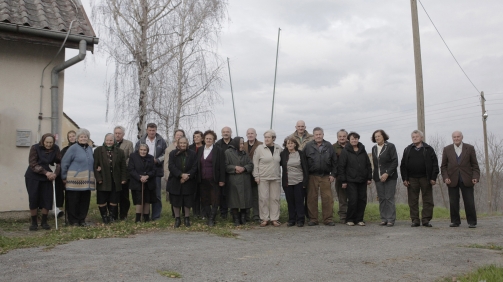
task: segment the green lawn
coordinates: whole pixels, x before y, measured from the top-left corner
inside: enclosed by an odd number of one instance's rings
[[[231,221],[231,216],[226,222],[217,217],[217,223],[215,227],[208,227],[205,221],[191,218],[192,226],[188,228],[183,226],[176,230],[173,228],[174,220],[171,216],[170,205],[163,201],[163,210],[161,219],[155,222],[136,224],[134,222],[134,206],[130,210],[128,221],[122,221],[109,225],[102,225],[99,213],[96,203],[94,192],[89,209],[88,220],[92,224],[88,227],[65,227],[63,218],[59,220],[59,230],[55,230],[54,219],[50,217],[49,223],[52,227],[50,231],[41,230],[34,232],[28,231],[29,223],[29,218],[18,220],[10,219],[4,220],[0,219],[0,254],[16,248],[43,247],[50,248],[56,245],[65,243],[76,240],[87,239],[122,237],[126,237],[141,233],[163,230],[169,230],[177,232],[204,232],[225,237],[235,237],[235,231],[245,229],[256,228],[258,224],[252,223],[244,226],[234,227]],[[380,222],[378,203],[369,203],[366,208],[365,217],[365,222]],[[409,220],[409,209],[407,204],[397,204],[397,220]],[[449,218],[449,211],[444,208],[436,208],[434,210],[434,219],[445,219]],[[288,217],[287,206],[286,201],[281,200],[281,210],[280,221],[286,224]],[[338,203],[334,202],[334,220],[339,221],[337,213],[338,209]],[[321,218],[321,204],[318,212]],[[460,216],[464,217],[464,213]]]
[[[503,267],[493,265],[481,267],[474,271],[464,275],[460,277],[451,277],[445,278],[439,281],[446,282],[450,282],[454,281],[458,282],[482,282],[480,281],[489,282],[498,282],[503,281]]]

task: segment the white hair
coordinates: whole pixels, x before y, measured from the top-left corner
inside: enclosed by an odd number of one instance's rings
[[[105,135],[104,142],[106,142],[106,138],[110,135],[112,136],[114,143],[116,142],[115,135],[112,133],[108,133]]]
[[[124,127],[119,125],[120,126],[115,126],[114,131],[114,133],[116,129],[118,129],[122,130],[122,131],[125,135],[125,131],[126,131]]]
[[[270,129],[268,130],[263,134],[265,138],[266,134],[271,134],[271,136],[274,140],[276,137],[276,132],[274,130]]]
[[[419,136],[424,137],[424,133],[422,131],[418,130],[413,130],[415,131],[412,131],[411,135],[416,134],[421,135]]]
[[[90,140],[90,133],[87,129],[83,128],[81,128],[77,131],[76,136],[77,138],[82,135],[86,135]]]

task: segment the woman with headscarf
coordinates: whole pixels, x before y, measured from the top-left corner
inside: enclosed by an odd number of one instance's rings
[[[75,226],[87,226],[85,222],[88,213],[91,194],[91,191],[95,189],[94,162],[93,151],[88,143],[90,136],[88,129],[80,128],[77,133],[77,144],[70,147],[69,148],[62,159],[61,174],[63,181],[66,185],[68,224]]]
[[[195,151],[188,150],[188,139],[185,137],[181,137],[178,141],[177,149],[171,152],[169,156],[169,167],[168,190],[171,204],[172,204],[175,216],[175,228],[179,227],[181,223],[180,214],[181,207],[184,206],[184,225],[189,228],[190,224],[190,208],[193,206],[197,183],[197,166],[198,164]]]
[[[227,180],[226,180],[228,208],[230,208],[235,226],[246,224],[246,213],[248,209],[252,207],[251,173],[253,172],[253,164],[247,153],[244,150],[244,139],[241,137],[236,137],[229,143],[229,148],[225,151]]]
[[[154,203],[158,200],[156,194],[156,169],[153,156],[148,154],[149,148],[147,144],[140,144],[138,150],[131,154],[128,163],[128,171],[130,175],[129,188],[132,194],[133,203],[136,207],[136,217],[135,222],[141,222],[142,213],[144,222],[149,222],[150,204]]]
[[[97,183],[96,187],[97,193],[97,202],[104,225],[112,222],[118,218],[117,208],[117,204],[120,199],[120,192],[122,189],[122,184],[125,184],[127,180],[126,159],[123,151],[115,145],[114,133],[107,133],[103,145],[95,149],[94,154],[94,172]]]
[[[29,197],[29,206],[32,222],[28,230],[34,231],[38,230],[38,226],[37,217],[38,209],[42,209],[42,216],[41,227],[46,230],[51,229],[47,222],[48,212],[53,207],[53,190],[52,183],[60,172],[60,168],[61,154],[59,148],[55,143],[55,139],[52,134],[48,133],[43,135],[39,143],[31,146],[29,156],[29,165],[25,173],[25,181],[27,190]],[[49,165],[57,165],[53,173]]]

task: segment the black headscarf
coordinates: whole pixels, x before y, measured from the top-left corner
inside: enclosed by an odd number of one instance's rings
[[[238,154],[246,154],[246,153],[243,149],[243,151],[238,150],[240,149],[240,143],[242,138],[243,140],[243,137],[242,137],[237,136],[233,138],[229,144],[229,148],[230,147],[234,149],[235,149]]]

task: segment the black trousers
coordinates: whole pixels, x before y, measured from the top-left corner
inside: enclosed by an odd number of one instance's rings
[[[122,184],[119,203],[119,213],[120,219],[124,219],[127,217],[130,207],[131,203],[130,202],[130,198],[129,181],[127,181],[126,184]]]
[[[212,181],[203,179],[200,184],[201,197],[202,213],[204,217],[209,217],[211,213],[216,213],[217,209],[220,204],[220,197],[221,187],[216,183]]]
[[[201,216],[201,191],[200,184],[197,184],[196,189],[196,191],[194,195],[193,208],[192,206],[194,216]]]
[[[220,203],[219,210],[220,208],[220,213],[222,217],[227,216],[228,212],[227,197],[225,194],[225,186],[221,187],[220,188]]]
[[[346,193],[348,202],[348,206],[346,218],[346,222],[355,222],[353,223],[363,222],[364,216],[367,200],[367,186],[366,182],[360,183],[348,182],[347,184]]]
[[[285,196],[287,201],[289,218],[287,222],[292,223],[300,222],[304,223],[305,219],[305,208],[304,204],[306,196],[306,190],[303,186],[302,182],[295,185],[290,185],[286,188],[284,188]]]
[[[64,185],[65,185],[62,180],[60,176],[58,176],[55,181],[56,203],[56,207],[63,207],[64,205],[64,198],[65,200],[64,192],[65,194]]]
[[[77,224],[84,223],[88,213],[91,195],[91,191],[70,191],[66,190],[67,200],[67,207],[68,221],[70,225],[77,223]]]
[[[458,187],[453,188],[451,187],[448,188],[449,194],[451,223],[461,224],[460,213],[459,215],[460,205],[460,190],[462,195],[468,224],[475,225],[477,224],[477,219],[475,206],[474,195],[474,187],[466,187],[461,181]]]

